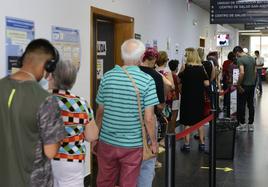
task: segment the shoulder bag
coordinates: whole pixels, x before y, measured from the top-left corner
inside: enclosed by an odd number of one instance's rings
[[[151,151],[150,146],[148,143],[147,138],[147,133],[143,118],[142,112],[141,110],[140,93],[138,88],[134,80],[130,74],[128,72],[125,67],[122,67],[123,70],[131,81],[136,93],[137,97],[138,108],[139,112],[139,116],[142,129],[143,148],[143,160],[148,160],[156,156],[156,154],[155,154]]]

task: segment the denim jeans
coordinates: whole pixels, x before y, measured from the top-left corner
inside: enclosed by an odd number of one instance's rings
[[[262,73],[262,69],[257,69],[257,84],[256,85],[260,92],[261,94],[262,92],[262,77],[261,79]]]
[[[155,168],[156,158],[152,158],[152,159],[144,161],[142,163],[140,171],[140,174],[138,178],[138,183],[137,187],[152,187],[152,183],[155,175]]]
[[[238,120],[240,124],[244,124],[245,122],[245,113],[246,103],[249,110],[249,114],[248,123],[251,124],[254,122],[254,97],[255,87],[254,85],[252,86],[242,86],[244,90],[244,92],[242,93],[238,93],[237,97],[238,101]]]

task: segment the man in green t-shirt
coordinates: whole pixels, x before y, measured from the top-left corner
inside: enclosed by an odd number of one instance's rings
[[[65,131],[57,100],[41,87],[38,83],[44,75],[53,71],[59,58],[56,50],[50,42],[44,39],[35,39],[27,47],[21,59],[22,64],[22,68],[17,72],[0,80],[0,146],[1,150],[0,159],[0,176],[1,186],[6,187],[52,187],[53,183],[50,159],[54,157],[58,151],[59,143],[65,136]]]
[[[254,124],[253,126],[254,118],[254,93],[255,89],[256,71],[256,64],[254,58],[246,54],[240,46],[236,46],[233,50],[234,55],[235,54],[238,59],[237,58],[237,62],[239,69],[239,77],[237,85],[238,96],[238,107],[237,109],[238,121],[240,125],[237,129],[241,131],[254,131]],[[245,110],[246,104],[247,104],[249,112],[248,124],[249,125],[245,124]]]

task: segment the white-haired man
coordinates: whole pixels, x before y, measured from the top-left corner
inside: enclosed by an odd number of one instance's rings
[[[119,65],[114,68],[105,74],[101,81],[98,92],[97,99],[98,107],[96,115],[96,122],[101,132],[98,147],[98,168],[97,187],[113,187],[118,182],[121,187],[136,187],[142,159],[142,148],[143,144],[142,139],[141,125],[139,117],[138,105],[136,93],[131,81],[127,75]],[[140,63],[141,57],[144,53],[145,49],[144,44],[138,40],[132,39],[125,41],[121,47],[121,53],[125,68],[134,80],[140,92],[141,102],[141,106],[148,134],[152,142],[152,152],[156,153],[157,149],[157,141],[155,135],[155,125],[154,106],[160,103],[159,102],[156,93],[155,83],[152,77],[140,70],[138,66]]]

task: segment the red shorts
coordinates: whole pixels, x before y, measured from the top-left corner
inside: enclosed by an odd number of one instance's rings
[[[97,187],[114,187],[118,182],[120,187],[137,187],[137,180],[140,172],[140,168],[142,160],[142,148],[127,148],[114,146],[100,141],[98,144],[97,154],[98,166]]]

